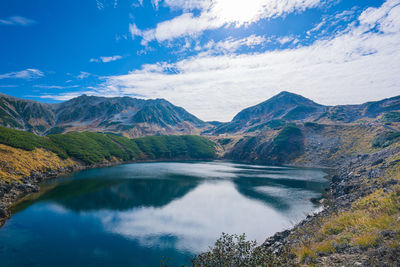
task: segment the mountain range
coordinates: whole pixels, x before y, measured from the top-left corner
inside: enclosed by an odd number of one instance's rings
[[[219,124],[208,132],[212,134],[237,133],[247,133],[269,128],[279,127],[289,122],[311,122],[323,124],[340,124],[376,120],[384,114],[393,111],[400,110],[400,96],[390,98],[379,101],[365,103],[358,105],[349,105],[327,106],[319,104],[300,95],[284,91],[277,95],[257,105],[244,109],[235,116],[231,122]]]
[[[0,125],[12,128],[21,129],[42,135],[75,131],[87,131],[119,133],[129,137],[133,137],[149,135],[182,134],[195,134],[200,133],[202,129],[206,128],[208,124],[202,121],[182,108],[178,107],[163,99],[147,100],[125,97],[108,98],[83,95],[65,102],[53,104],[41,103],[30,100],[21,99],[1,94],[0,97]]]
[[[204,122],[180,107],[174,105],[164,99],[146,100],[127,97],[119,97],[109,98],[83,95],[62,103],[50,104],[17,98],[0,93],[0,125],[12,128],[20,129],[43,135],[76,131],[84,131],[116,133],[129,137],[135,137],[149,135],[182,134],[204,134],[209,135],[250,133],[266,129],[278,128],[290,122],[311,122],[323,124],[345,124],[366,121],[398,119],[400,107],[400,96],[393,97],[379,101],[356,105],[325,106],[299,95],[285,91],[257,105],[244,109],[235,116],[232,121],[227,123],[213,122]]]

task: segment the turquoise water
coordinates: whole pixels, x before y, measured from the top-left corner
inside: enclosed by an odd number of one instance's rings
[[[170,267],[189,262],[192,256],[207,249],[223,233],[246,233],[249,239],[255,239],[261,243],[267,237],[292,225],[319,208],[310,201],[310,198],[319,197],[327,185],[326,174],[318,169],[261,166],[216,161],[210,162],[164,163],[137,163],[104,168],[86,170],[46,182],[40,193],[16,207],[11,218],[0,231],[0,266],[159,266],[164,256]]]

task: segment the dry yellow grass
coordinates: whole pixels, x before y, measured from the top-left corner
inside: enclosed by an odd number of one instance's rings
[[[343,244],[361,247],[372,247],[377,245],[381,236],[382,230],[390,230],[396,232],[400,232],[400,225],[398,221],[400,214],[400,187],[396,187],[394,192],[385,192],[381,189],[359,200],[354,203],[351,210],[332,215],[323,219],[321,226],[314,234],[312,238],[304,244],[292,250],[297,256],[300,262],[307,257],[314,257],[318,252],[327,253],[335,251],[334,244]]]
[[[390,231],[396,233],[400,233],[400,186],[397,185],[390,188],[380,189],[354,202],[350,210],[341,212],[325,217],[318,221],[318,225],[313,225],[312,229],[306,230],[310,237],[305,239],[297,246],[291,248],[297,257],[299,262],[303,262],[306,258],[313,259],[320,253],[326,254],[335,253],[335,249],[336,245],[346,245],[365,248],[377,246],[383,240],[382,231]],[[342,145],[333,157],[346,153],[350,154],[361,153],[370,153],[378,150],[371,147],[371,141],[377,133],[376,131],[364,131],[366,130],[355,126],[354,128],[343,130],[341,138]],[[400,180],[400,154],[396,154],[386,158],[381,164],[374,166],[367,166],[367,171],[376,168],[382,164],[390,165],[385,171],[385,176],[374,179],[374,182],[381,183],[390,180]],[[390,244],[396,246],[400,246],[400,235],[398,235]],[[391,145],[393,147],[400,146],[399,142]],[[302,237],[302,232],[297,234]],[[372,180],[368,182],[372,184]]]
[[[56,154],[43,149],[36,149],[32,151],[27,151],[20,149],[0,144],[0,179],[7,182],[17,181],[24,176],[29,175],[33,170],[34,172],[41,171],[45,171],[51,169],[56,169],[66,167],[74,166],[76,163],[70,159],[65,160],[60,158]]]

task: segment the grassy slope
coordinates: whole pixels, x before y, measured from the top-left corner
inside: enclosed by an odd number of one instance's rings
[[[388,127],[382,123],[373,125],[354,124],[350,125],[322,125],[314,123],[308,123],[283,128],[279,132],[270,130],[263,131],[256,135],[243,138],[230,150],[236,152],[224,154],[229,158],[239,155],[241,160],[258,161],[262,160],[272,162],[276,158],[280,158],[284,164],[294,164],[302,166],[324,166],[333,168],[349,178],[345,185],[351,190],[343,198],[350,206],[340,206],[337,212],[333,212],[315,219],[301,227],[295,229],[290,238],[287,249],[294,254],[296,263],[310,265],[317,264],[330,266],[333,264],[331,256],[343,259],[342,264],[347,262],[343,252],[343,248],[349,251],[354,247],[354,255],[360,255],[360,251],[369,251],[367,255],[371,255],[381,250],[387,251],[400,249],[400,145],[400,124],[392,124]],[[297,152],[288,156],[284,153]],[[224,145],[220,140],[216,140],[219,144]],[[336,202],[335,196],[330,200]],[[244,151],[247,146],[248,151]]]
[[[71,167],[77,164],[70,159],[62,159],[52,152],[41,148],[37,148],[30,151],[0,144],[0,181],[9,182],[17,181],[24,176],[30,175],[31,171],[38,172],[44,172],[50,169],[55,169]]]
[[[104,134],[88,132],[78,133],[57,134],[44,137],[38,136],[27,132],[0,127],[0,174],[3,180],[10,179],[17,179],[27,175],[32,171],[42,171],[51,168],[72,166],[74,163],[71,159],[78,160],[86,164],[93,164],[104,163],[110,161],[144,160],[148,159],[155,160],[160,159],[164,160],[173,159],[207,159],[215,157],[214,143],[200,136],[156,136],[131,139],[111,134]]]
[[[396,151],[400,146],[399,132],[390,132],[381,127],[374,128],[357,126],[340,127],[335,130],[328,129],[319,131],[325,138],[330,139],[338,137],[338,146],[336,151],[324,151],[327,162],[341,162],[341,158],[356,158],[360,155],[371,155],[372,161],[365,162],[358,165],[354,163],[349,166],[352,171],[349,175],[354,178],[350,179],[357,191],[367,193],[351,203],[350,207],[317,219],[311,224],[296,231],[292,235],[292,240],[299,240],[290,249],[297,257],[298,262],[311,264],[315,262],[330,265],[329,256],[340,252],[343,247],[352,247],[359,251],[372,251],[379,246],[384,247],[388,250],[400,248],[400,186],[392,181],[400,182],[400,153],[387,153],[382,157],[376,156],[376,160],[382,158],[381,160],[374,162],[374,156],[385,151]],[[308,153],[304,154],[296,160],[301,164],[307,163],[312,157],[314,150],[310,149]],[[390,238],[384,237],[385,233],[394,233]],[[367,177],[373,173],[372,179]],[[340,258],[344,259],[342,254]]]
[[[318,257],[323,258],[339,252],[341,247],[354,247],[365,251],[372,250],[377,246],[384,247],[389,250],[400,248],[400,186],[395,184],[392,186],[384,186],[354,201],[349,209],[343,210],[320,219],[300,231],[297,231],[292,238],[300,241],[297,246],[291,248],[300,262],[314,262]],[[373,180],[368,181],[360,185],[360,191],[374,183],[387,184],[388,181],[393,180],[400,182],[400,165],[392,162],[400,162],[400,154],[396,154],[387,158],[382,162],[374,166],[368,166],[366,171],[371,172],[379,168],[379,165],[389,165],[384,175]],[[393,235],[389,238],[385,237],[385,233],[389,233]],[[399,147],[399,143],[392,145]]]

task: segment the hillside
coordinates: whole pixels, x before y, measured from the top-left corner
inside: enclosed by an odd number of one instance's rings
[[[343,124],[321,124],[309,122],[292,124],[276,129],[265,129],[247,136],[222,136],[213,138],[223,149],[225,159],[266,164],[291,165],[306,167],[329,167],[333,174],[331,184],[322,200],[317,200],[324,205],[324,211],[314,216],[310,216],[292,229],[285,231],[267,239],[263,245],[264,253],[279,265],[332,266],[397,266],[400,253],[400,231],[399,227],[400,201],[400,122],[384,123],[385,118],[393,118],[392,113],[386,113],[390,115],[379,118],[383,122]]]
[[[228,160],[274,165],[291,165],[305,167],[318,167],[329,168],[332,175],[332,181],[323,198],[318,200],[325,208],[321,213],[311,216],[292,228],[269,238],[255,251],[262,251],[262,257],[268,264],[272,263],[280,266],[397,266],[400,255],[400,230],[399,226],[400,206],[400,96],[379,101],[356,105],[328,107],[319,105],[300,96],[284,92],[256,106],[243,110],[229,123],[217,125],[211,138],[219,145],[219,156]],[[197,258],[208,262],[218,262],[233,245],[229,241],[226,248],[220,239],[215,247]],[[252,260],[260,260],[258,253],[248,256]],[[228,255],[225,262],[231,260]]]
[[[398,116],[400,108],[400,96],[386,99],[379,101],[356,105],[325,106],[316,103],[311,100],[299,95],[288,92],[282,92],[277,95],[257,105],[244,109],[235,116],[231,122],[220,124],[214,128],[205,132],[207,134],[249,134],[263,130],[279,128],[291,122],[310,122],[328,124],[342,124],[377,121],[395,122],[399,120]]]
[[[125,97],[108,98],[83,95],[65,102],[56,104],[45,104],[34,101],[21,99],[1,94],[0,95],[0,125],[7,127],[29,131],[41,135],[53,134],[74,131],[110,132],[122,134],[128,137],[135,137],[148,135],[167,134],[193,134],[198,133],[203,129],[209,125],[202,121],[182,108],[178,107],[163,99],[147,100]]]
[[[116,164],[124,162],[158,160],[186,160],[213,159],[215,155],[215,144],[207,139],[199,136],[188,135],[172,136],[152,136],[132,139],[112,134],[105,134],[89,132],[58,134],[43,137],[27,132],[0,127],[0,225],[8,215],[8,208],[20,197],[32,192],[39,190],[38,183],[46,178],[56,176],[60,174],[86,168]]]
[[[39,136],[29,132],[0,127],[0,217],[6,217],[8,207],[23,195],[38,190],[37,184],[45,178],[79,169],[131,161],[160,160],[212,159],[216,157],[223,159],[272,165],[288,165],[329,168],[332,173],[332,181],[323,198],[318,200],[325,208],[320,214],[310,216],[292,229],[285,231],[267,239],[261,248],[268,259],[283,265],[315,265],[319,266],[372,265],[396,266],[400,253],[400,128],[400,96],[364,104],[332,107],[320,105],[304,97],[286,92],[282,93],[260,104],[242,111],[229,123],[210,122],[215,127],[204,132],[208,137],[189,135],[169,136],[152,136],[130,139],[117,134],[107,134],[91,132],[72,132],[78,130],[89,129],[93,131],[100,128],[118,132],[118,128],[131,122],[137,128],[121,132],[126,135],[144,134],[145,125],[166,129],[175,125],[177,130],[181,123],[192,125],[198,134],[204,124],[188,113],[164,100],[143,100],[127,98],[103,98],[83,96],[60,104],[50,105],[12,99],[2,102],[10,113],[17,111],[23,115],[13,115],[22,127],[28,117],[32,128],[39,129],[33,123],[51,124],[46,136]],[[57,130],[68,131],[63,134],[51,134]],[[155,133],[154,128],[145,133]]]

